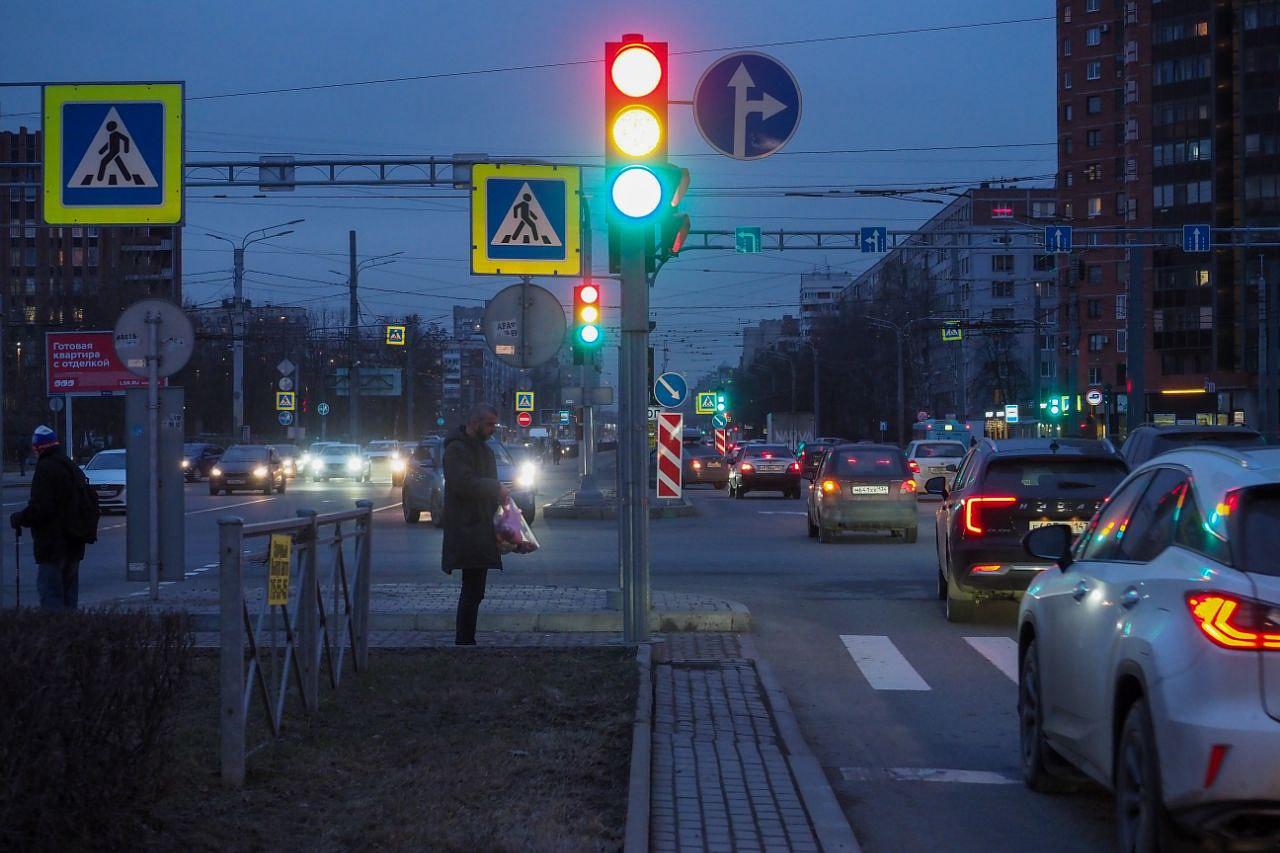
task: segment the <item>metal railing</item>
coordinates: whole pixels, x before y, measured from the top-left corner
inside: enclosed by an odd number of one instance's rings
[[[326,672],[331,690],[339,688],[348,652],[356,673],[367,668],[372,524],[372,502],[361,500],[355,510],[319,515],[309,510],[298,510],[298,518],[247,525],[238,517],[219,518],[220,620],[220,763],[223,782],[238,787],[244,783],[246,760],[246,729],[255,693],[259,695],[272,737],[279,737],[291,683],[298,691],[304,711],[310,715],[318,709],[321,671]],[[289,537],[288,582],[277,587],[285,602],[273,605],[268,570],[261,579],[262,595],[256,618],[250,615],[250,602],[245,595],[244,567],[246,544],[254,540],[270,542],[274,533]],[[331,555],[327,577],[322,578],[319,567],[322,550]],[[345,543],[353,542],[354,559],[349,561],[343,549]],[[283,646],[277,646],[278,628],[283,628]],[[270,567],[270,547],[261,561]]]

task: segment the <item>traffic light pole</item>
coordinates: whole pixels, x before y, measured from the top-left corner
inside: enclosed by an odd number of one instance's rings
[[[647,463],[647,420],[648,284],[646,272],[644,231],[637,227],[622,227],[620,232],[621,332],[619,363],[619,436],[618,471],[620,580],[624,641],[630,643],[641,642],[648,637],[649,582]]]

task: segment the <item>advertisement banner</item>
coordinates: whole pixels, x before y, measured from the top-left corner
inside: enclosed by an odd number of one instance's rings
[[[46,332],[46,363],[47,389],[49,395],[110,393],[121,393],[130,388],[146,387],[146,379],[128,371],[115,353],[112,331]],[[161,385],[167,384],[162,378]]]

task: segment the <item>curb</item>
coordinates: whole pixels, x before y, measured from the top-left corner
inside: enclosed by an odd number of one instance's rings
[[[622,616],[621,611],[607,611],[567,612],[511,612],[481,613],[482,630],[509,633],[622,633]],[[751,616],[749,609],[740,603],[729,601],[730,609],[717,611],[650,611],[650,627],[653,631],[667,633],[700,632],[745,632],[750,630]],[[375,631],[454,631],[456,615],[452,612],[374,612],[370,613],[369,629]],[[196,612],[188,614],[194,631],[219,631],[219,615],[215,612]]]
[[[746,635],[740,639],[740,644],[753,663],[760,681],[776,727],[786,749],[788,763],[822,849],[826,851],[846,851],[850,853],[860,853],[861,849],[854,833],[817,758],[813,755],[801,733],[796,718],[776,676],[767,662],[760,657],[750,637]]]
[[[628,790],[627,814],[624,837],[624,852],[629,853],[649,853],[650,834],[653,685],[652,666],[652,646],[646,642],[637,646],[636,658],[639,670],[639,687],[637,695]]]

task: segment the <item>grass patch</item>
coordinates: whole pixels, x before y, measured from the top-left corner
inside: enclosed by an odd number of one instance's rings
[[[193,850],[606,850],[622,848],[637,674],[633,651],[624,649],[525,650],[371,650],[371,671],[348,679],[337,693],[322,691],[321,712],[311,721],[299,713],[287,716],[283,738],[249,758],[246,786],[238,791],[223,788],[217,774],[217,657],[196,658],[183,691],[169,754],[167,783],[161,799],[137,811],[127,828],[130,847]],[[267,740],[261,718],[251,726],[250,744]]]

